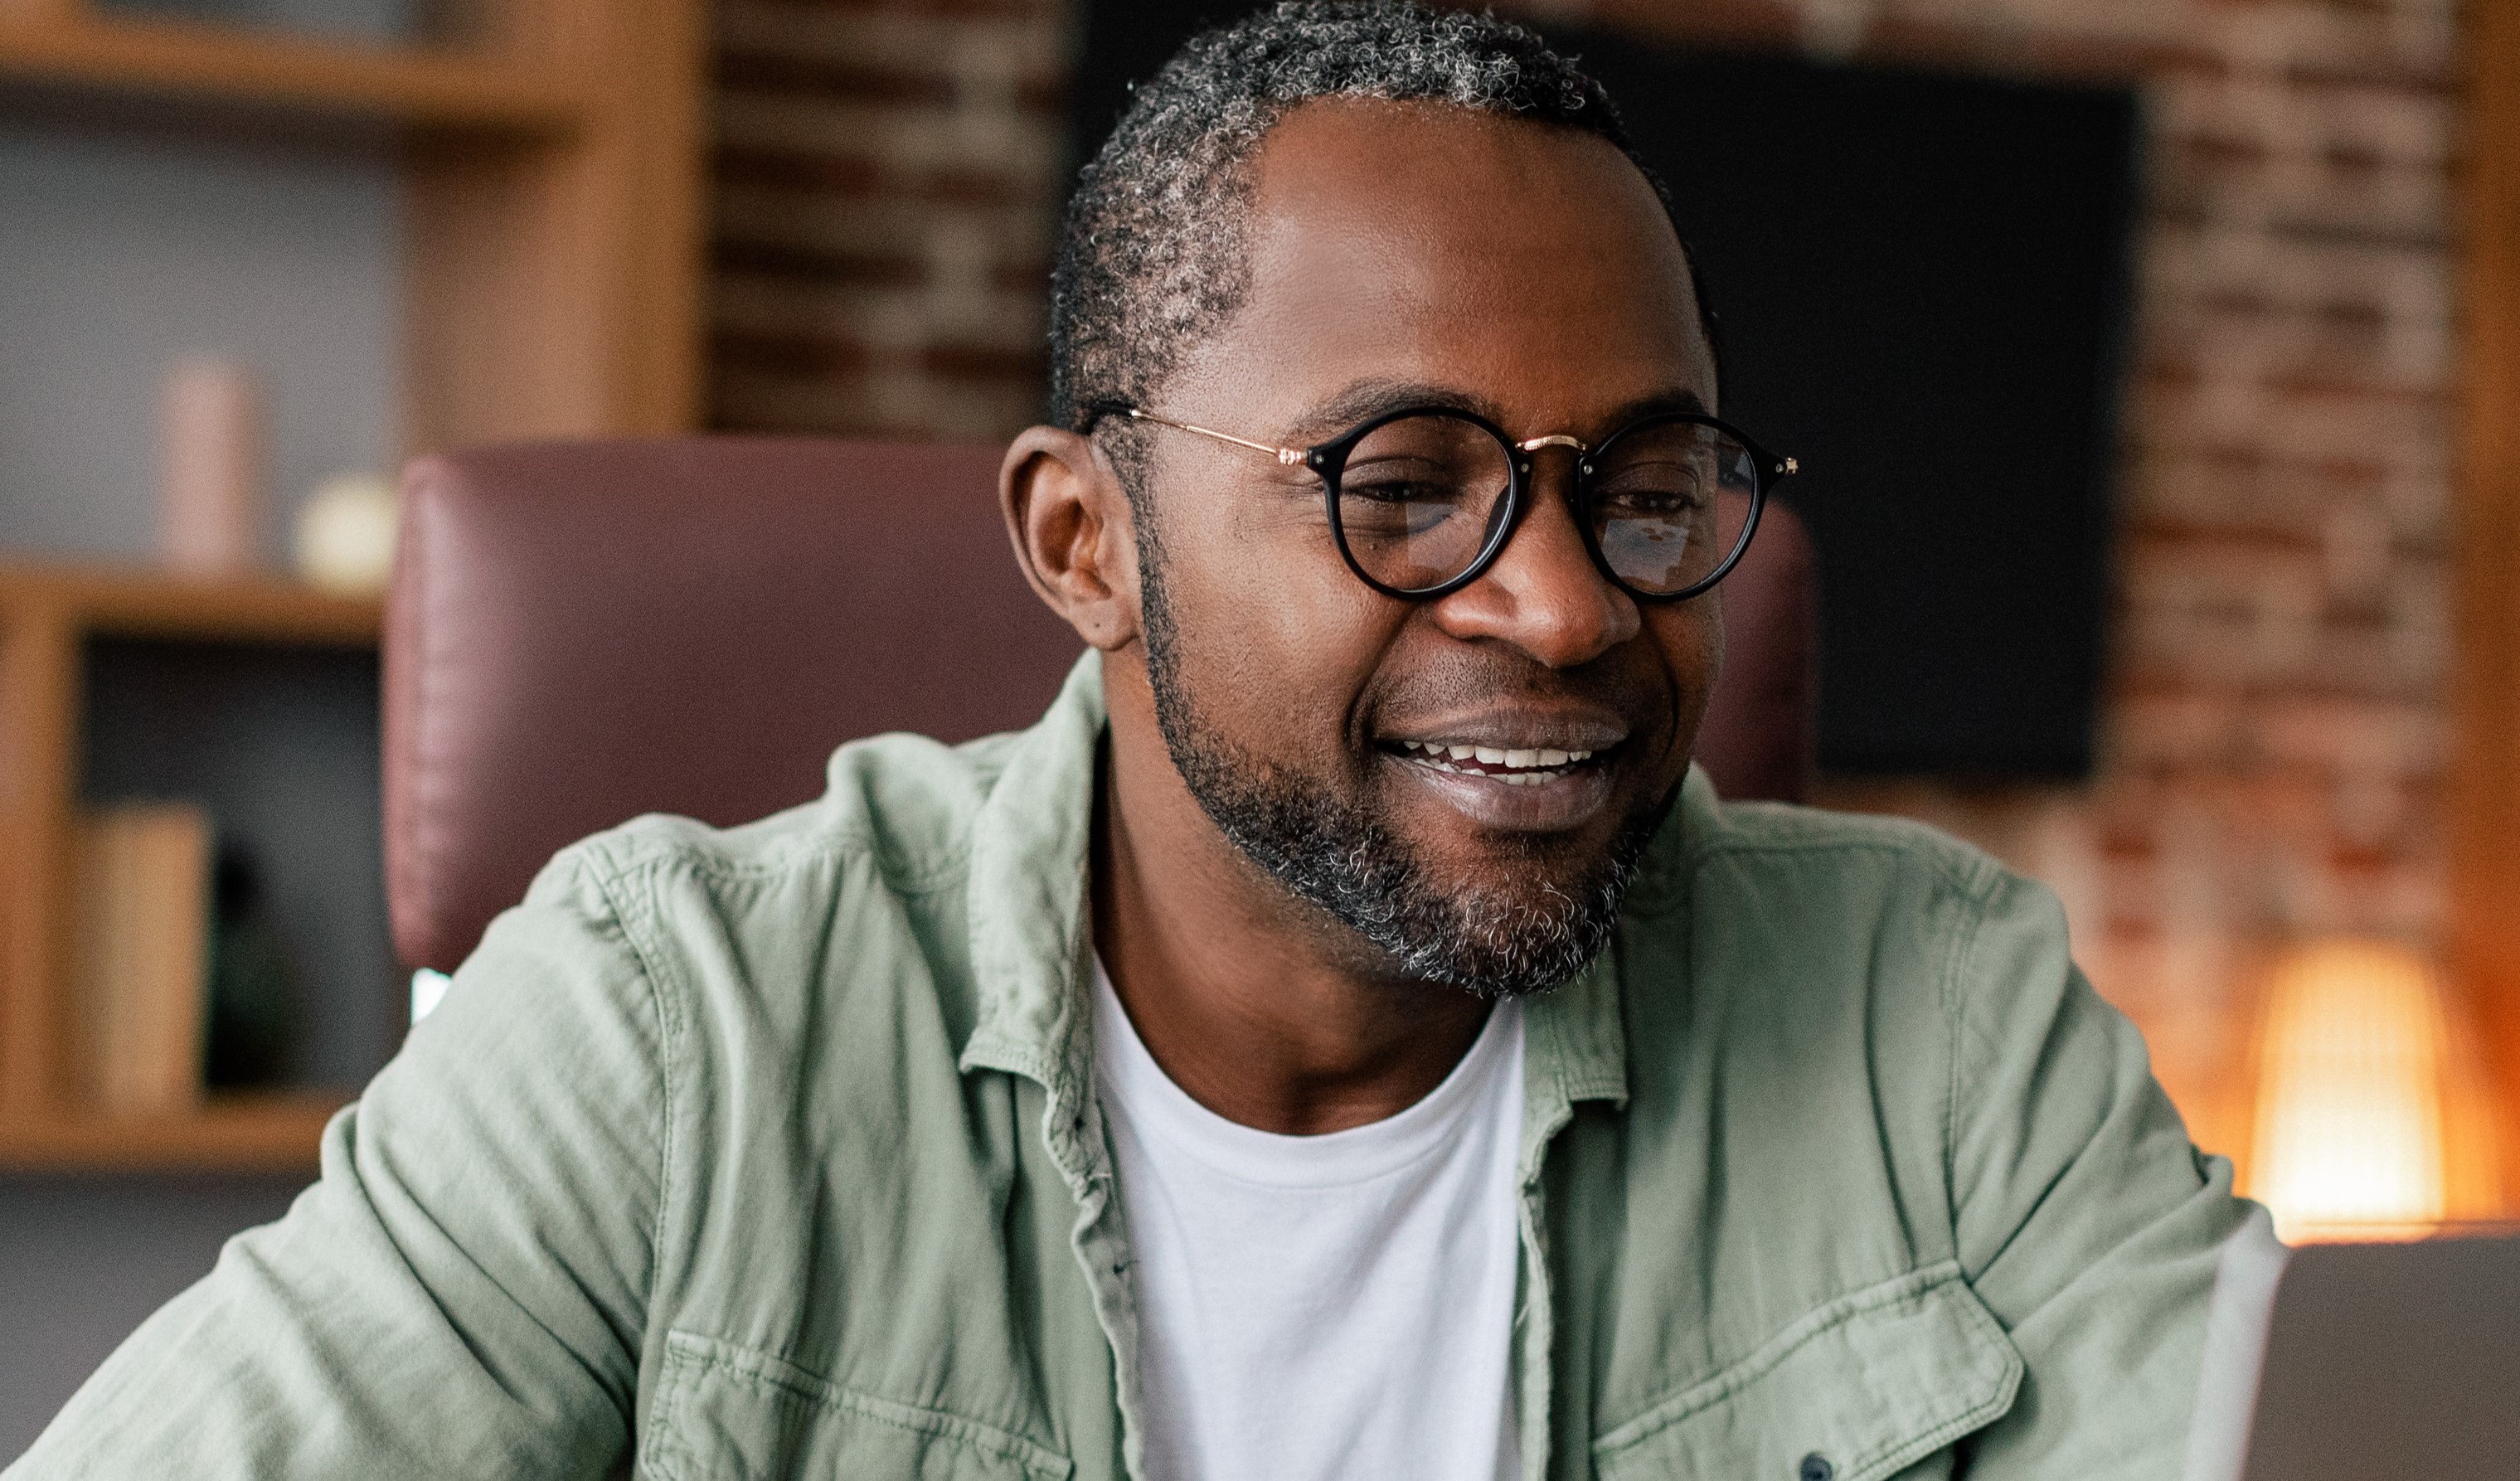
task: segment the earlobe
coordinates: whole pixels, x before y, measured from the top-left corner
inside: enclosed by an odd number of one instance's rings
[[[1050,426],[1034,426],[1017,435],[1009,449],[1000,476],[1000,502],[1017,561],[1032,587],[1091,647],[1107,651],[1123,648],[1139,636],[1137,575],[1133,530],[1127,497],[1111,468],[1089,437]]]

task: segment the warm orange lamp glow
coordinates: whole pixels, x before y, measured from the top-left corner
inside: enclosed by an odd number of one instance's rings
[[[2447,1209],[2446,1091],[2452,1049],[2441,981],[2427,960],[2400,946],[2367,940],[2330,940],[2307,946],[2281,962],[2271,983],[2261,1045],[2251,1192],[2268,1205],[2285,1241],[2419,1237],[2442,1223]]]

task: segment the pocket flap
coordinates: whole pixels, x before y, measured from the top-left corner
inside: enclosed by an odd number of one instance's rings
[[[1793,1481],[1805,1457],[1822,1457],[1835,1481],[1879,1481],[1999,1417],[2010,1407],[2024,1370],[2021,1356],[1950,1261],[1844,1296],[1805,1316],[1729,1369],[1660,1401],[1598,1439],[1593,1448],[1598,1470],[1606,1479],[1653,1476]]]
[[[678,1331],[669,1334],[658,1391],[641,1450],[642,1470],[664,1481],[697,1481],[700,1478],[883,1477],[914,1481],[1066,1481],[1073,1467],[1067,1458],[1006,1430],[943,1412],[844,1389],[794,1364],[750,1348]]]

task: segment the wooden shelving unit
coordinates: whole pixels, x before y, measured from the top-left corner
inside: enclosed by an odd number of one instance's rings
[[[320,140],[342,131],[382,133],[394,142],[407,190],[404,406],[406,451],[528,437],[682,432],[694,426],[698,407],[700,277],[701,83],[705,37],[700,0],[484,0],[474,35],[402,47],[377,47],[109,15],[76,0],[0,0],[0,105],[117,116],[142,129],[244,128]]]
[[[382,628],[381,603],[334,597],[277,580],[186,581],[143,570],[78,565],[0,566],[0,1168],[167,1167],[263,1169],[311,1165],[318,1131],[339,1100],[299,1097],[212,1098],[196,1115],[109,1119],[81,1107],[73,1091],[68,917],[73,824],[79,795],[84,645],[93,636],[375,648]]]
[[[77,0],[0,0],[0,113],[167,134],[239,131],[321,150],[340,138],[385,143],[404,187],[405,241],[400,420],[406,452],[520,438],[675,433],[693,428],[698,398],[704,13],[700,0],[469,0],[464,33],[384,47],[150,19]],[[80,782],[83,645],[91,635],[373,647],[382,621],[376,603],[342,601],[274,580],[185,582],[145,570],[0,564],[0,1169],[311,1169],[318,1131],[337,1102],[319,1098],[214,1098],[187,1116],[107,1119],[81,1106],[73,1091],[68,923],[72,829]]]

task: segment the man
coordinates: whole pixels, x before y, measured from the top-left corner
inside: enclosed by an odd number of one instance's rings
[[[1078,190],[1056,285],[1054,426],[1014,440],[1002,494],[1026,575],[1095,650],[1036,729],[953,749],[897,737],[842,748],[821,803],[731,832],[651,819],[568,850],[487,937],[439,1010],[326,1138],[323,1181],[111,1359],[14,1475],[586,1475],[1110,1478],[2169,1476],[2184,1443],[2218,1249],[2244,1214],[2150,1080],[2138,1040],[2075,972],[2048,895],[1923,829],[1717,801],[1688,758],[1722,647],[1716,582],[1745,502],[1784,467],[1718,419],[1717,360],[1678,234],[1598,88],[1523,31],[1395,4],[1287,5],[1193,43],[1143,91]]]

